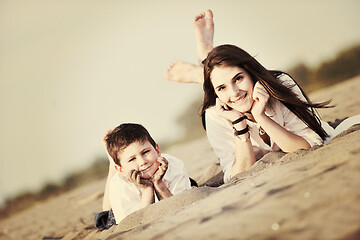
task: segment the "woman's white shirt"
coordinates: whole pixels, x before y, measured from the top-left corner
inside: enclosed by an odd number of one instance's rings
[[[232,124],[227,120],[217,115],[216,112],[215,107],[211,107],[206,110],[205,117],[207,137],[215,153],[220,160],[220,164],[224,173],[224,182],[226,182],[230,179],[232,166],[235,159],[235,137],[233,131]],[[311,129],[300,119],[279,101],[274,99],[272,106],[266,108],[265,113],[266,115],[287,130],[297,135],[302,137],[312,146],[322,144],[323,142],[320,136]],[[259,124],[246,120],[249,127],[250,137],[254,152],[257,160],[270,151],[280,151],[281,149],[270,139],[270,146],[263,141],[259,134]],[[284,85],[288,85],[302,100],[306,101],[306,100],[298,86],[295,83],[288,75],[282,73],[278,78]],[[331,127],[326,124],[326,131],[334,131]]]

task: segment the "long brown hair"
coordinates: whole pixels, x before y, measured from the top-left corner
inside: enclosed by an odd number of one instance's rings
[[[211,106],[215,105],[217,96],[211,81],[210,77],[214,67],[224,66],[229,67],[229,66],[242,68],[249,74],[254,84],[258,81],[263,85],[270,95],[270,99],[276,99],[283,103],[286,107],[304,122],[309,127],[319,135],[323,140],[328,136],[324,129],[321,126],[320,121],[314,112],[314,108],[323,108],[328,107],[329,101],[321,103],[312,103],[294,79],[295,84],[299,87],[307,102],[301,100],[291,89],[294,86],[285,86],[278,79],[279,75],[287,73],[280,71],[268,70],[261,65],[257,60],[245,51],[237,46],[227,44],[225,45],[221,45],[213,49],[209,54],[204,63],[204,81],[203,86],[204,94],[204,98],[200,114],[201,114],[204,128],[205,128],[205,110]]]

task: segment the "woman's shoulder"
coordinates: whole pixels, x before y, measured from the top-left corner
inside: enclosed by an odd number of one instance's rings
[[[205,113],[208,114],[216,114],[215,111],[215,106],[211,106],[205,110]]]
[[[216,114],[216,110],[215,106],[213,106],[209,107],[207,110],[206,108],[205,115],[206,120],[210,119],[219,121],[226,120],[223,118],[218,116],[217,112]]]
[[[277,79],[285,86],[293,91],[301,100],[306,102],[307,101],[302,91],[299,86],[292,77],[288,74],[283,72],[279,75],[278,75]]]
[[[288,74],[284,72],[280,73],[276,78],[280,81],[283,83],[282,84],[292,87],[292,86],[296,85],[296,83],[292,77]]]
[[[212,106],[207,109],[206,109],[205,113],[205,117],[206,125],[208,126],[209,124],[214,125],[212,124],[219,125],[228,125],[228,121],[224,118],[221,117],[217,115],[215,106]]]

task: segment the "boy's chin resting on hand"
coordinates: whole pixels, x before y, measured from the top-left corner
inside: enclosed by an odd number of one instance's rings
[[[142,178],[140,177],[141,173],[140,171],[139,171],[134,170],[130,171],[127,177],[127,180],[132,183],[136,185],[135,186],[141,190],[148,188],[153,188],[153,182],[149,179]]]
[[[170,191],[166,185],[162,180],[168,168],[168,161],[163,157],[159,157],[157,161],[159,162],[159,166],[157,170],[154,174],[151,179],[153,183],[154,187],[154,189],[159,200],[173,196],[173,195]]]
[[[159,184],[157,183],[162,182],[163,177],[165,174],[168,168],[168,161],[163,157],[159,157],[157,161],[159,162],[159,166],[155,173],[154,174],[151,178],[151,181],[155,184]]]

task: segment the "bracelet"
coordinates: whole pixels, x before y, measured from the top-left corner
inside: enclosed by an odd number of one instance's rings
[[[232,122],[232,125],[234,125],[244,120],[245,119],[247,119],[247,116],[245,115]]]
[[[249,133],[247,134],[245,133],[244,135],[240,135],[236,136],[241,142],[248,142],[250,138],[250,134]]]
[[[233,128],[234,130],[234,134],[235,136],[242,135],[248,132],[249,131],[249,127],[247,124],[246,128],[239,131],[234,128]]]

